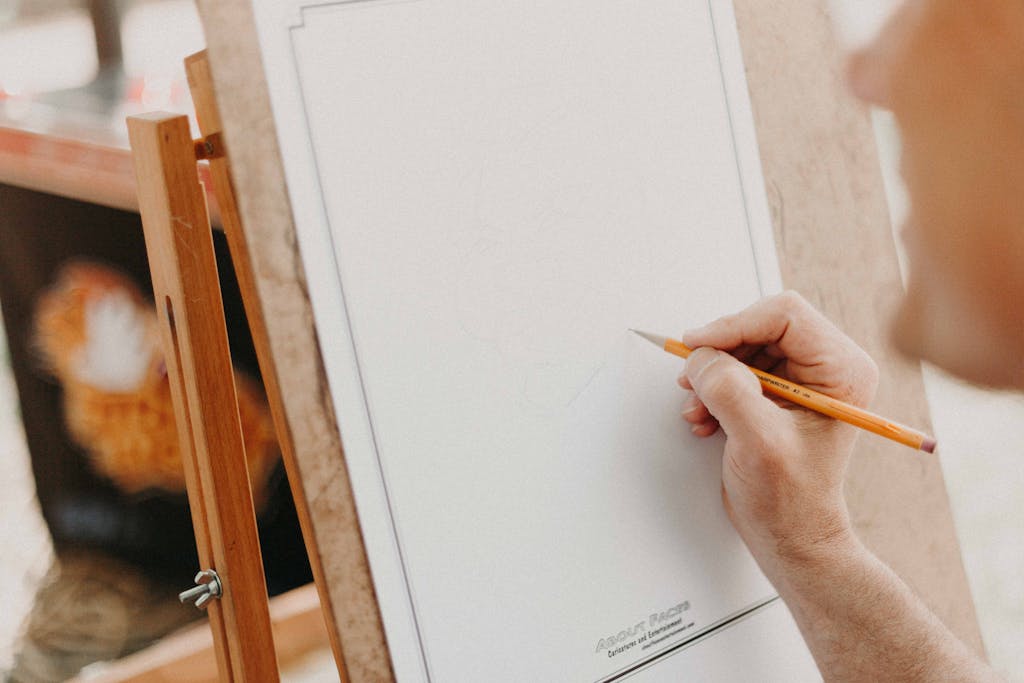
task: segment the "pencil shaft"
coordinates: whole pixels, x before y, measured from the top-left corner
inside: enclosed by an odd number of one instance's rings
[[[915,449],[931,451],[935,445],[935,440],[923,433],[847,403],[758,369],[747,366],[758,378],[766,392],[820,413],[874,433]],[[681,342],[670,339],[664,343],[664,350],[675,355],[685,358],[693,351]]]

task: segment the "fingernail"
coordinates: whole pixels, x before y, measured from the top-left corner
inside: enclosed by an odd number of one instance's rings
[[[704,325],[696,328],[689,329],[683,332],[681,339],[685,342],[689,338],[694,336],[698,336],[706,331],[708,326]]]
[[[682,415],[687,415],[693,413],[700,405],[700,404],[695,394],[689,393],[683,403]]]
[[[696,434],[703,426],[703,424],[698,424],[696,425],[692,425],[690,430],[692,431],[690,432]]]
[[[707,353],[700,349],[691,355],[687,362],[687,373],[691,384],[696,388],[704,372],[718,361],[720,357],[720,352],[711,350]]]

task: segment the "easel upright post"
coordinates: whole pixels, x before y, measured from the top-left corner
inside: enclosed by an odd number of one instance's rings
[[[227,240],[263,380],[292,494],[323,611],[325,623],[338,669],[344,680],[347,676],[338,630],[333,617],[321,559],[309,513],[309,508],[294,452],[293,439],[281,399],[281,392],[257,289],[246,236],[239,214],[231,177],[229,158],[224,145],[221,119],[215,96],[207,51],[203,50],[185,58],[185,68],[200,130],[204,140],[201,156],[209,161],[213,189],[219,210],[220,221]]]
[[[158,113],[128,118],[128,127],[138,183],[138,194],[166,362],[177,421],[201,568],[215,570],[222,592],[220,599],[208,601],[220,679],[227,681],[275,681],[279,679],[254,510],[246,464],[225,320],[205,196],[197,176],[196,155],[186,116]]]

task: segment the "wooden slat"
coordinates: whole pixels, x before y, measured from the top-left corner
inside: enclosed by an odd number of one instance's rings
[[[274,359],[277,389],[292,442],[293,455],[302,485],[334,624],[338,631],[343,654],[340,670],[343,679],[354,683],[394,681],[391,664],[328,385],[299,254],[258,45],[250,0],[198,0],[197,4],[209,42],[211,72],[223,125],[222,137],[231,159],[232,181],[247,239],[246,244],[266,331],[269,350]]]
[[[199,555],[203,567],[217,570],[223,585],[224,597],[210,602],[210,618],[222,680],[274,681],[278,679],[256,523],[245,458],[222,301],[204,192],[199,183],[188,120],[185,116],[159,113],[128,118],[128,126],[138,185],[138,194],[163,344],[182,450]]]
[[[226,149],[220,155],[209,160],[214,192],[221,208],[222,226],[226,236],[267,394],[273,419],[315,582],[318,588],[333,652],[340,671],[344,669],[341,645],[333,614],[330,595],[302,481],[300,467],[295,455],[294,439],[286,415],[275,360],[272,353],[249,252],[246,235],[239,216],[231,178],[230,161]],[[219,135],[222,127],[206,50],[187,57],[185,67],[201,133],[205,138]]]
[[[834,35],[825,2],[790,0],[735,0],[735,5],[784,284],[801,292],[867,350],[878,361],[882,379],[873,410],[926,431],[930,422],[920,365],[901,357],[888,338],[889,317],[902,295],[902,283],[872,126],[867,108],[855,101],[845,86],[845,57]],[[984,651],[938,458],[920,455],[890,441],[865,434],[860,437],[847,475],[846,494],[857,531],[866,544],[901,575],[948,626],[980,655]]]
[[[138,211],[136,183],[130,150],[107,140],[79,139],[57,132],[42,133],[34,130],[27,130],[0,123],[0,183],[60,196],[128,211]],[[217,226],[220,220],[217,202],[213,201],[209,206],[211,221]],[[209,169],[200,165],[199,174],[204,184],[209,178]]]
[[[137,210],[135,183],[130,153],[127,149],[0,126],[0,183],[36,190],[124,210]]]

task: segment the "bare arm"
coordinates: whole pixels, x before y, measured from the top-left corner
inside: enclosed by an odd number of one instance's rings
[[[877,369],[870,357],[796,294],[788,293],[760,301],[744,311],[684,335],[684,342],[696,348],[679,380],[682,387],[694,391],[683,411],[695,434],[706,437],[721,428],[727,436],[723,468],[723,501],[734,525],[793,614],[826,681],[998,681],[994,672],[957,640],[897,576],[860,543],[852,530],[841,486],[856,433],[852,427],[764,396],[755,377],[736,358],[862,407],[870,401],[877,383]]]
[[[825,679],[829,681],[869,681],[938,682],[997,681],[1002,680],[962,644],[909,589],[904,582],[851,536],[812,556],[788,564],[774,583],[794,616]]]

